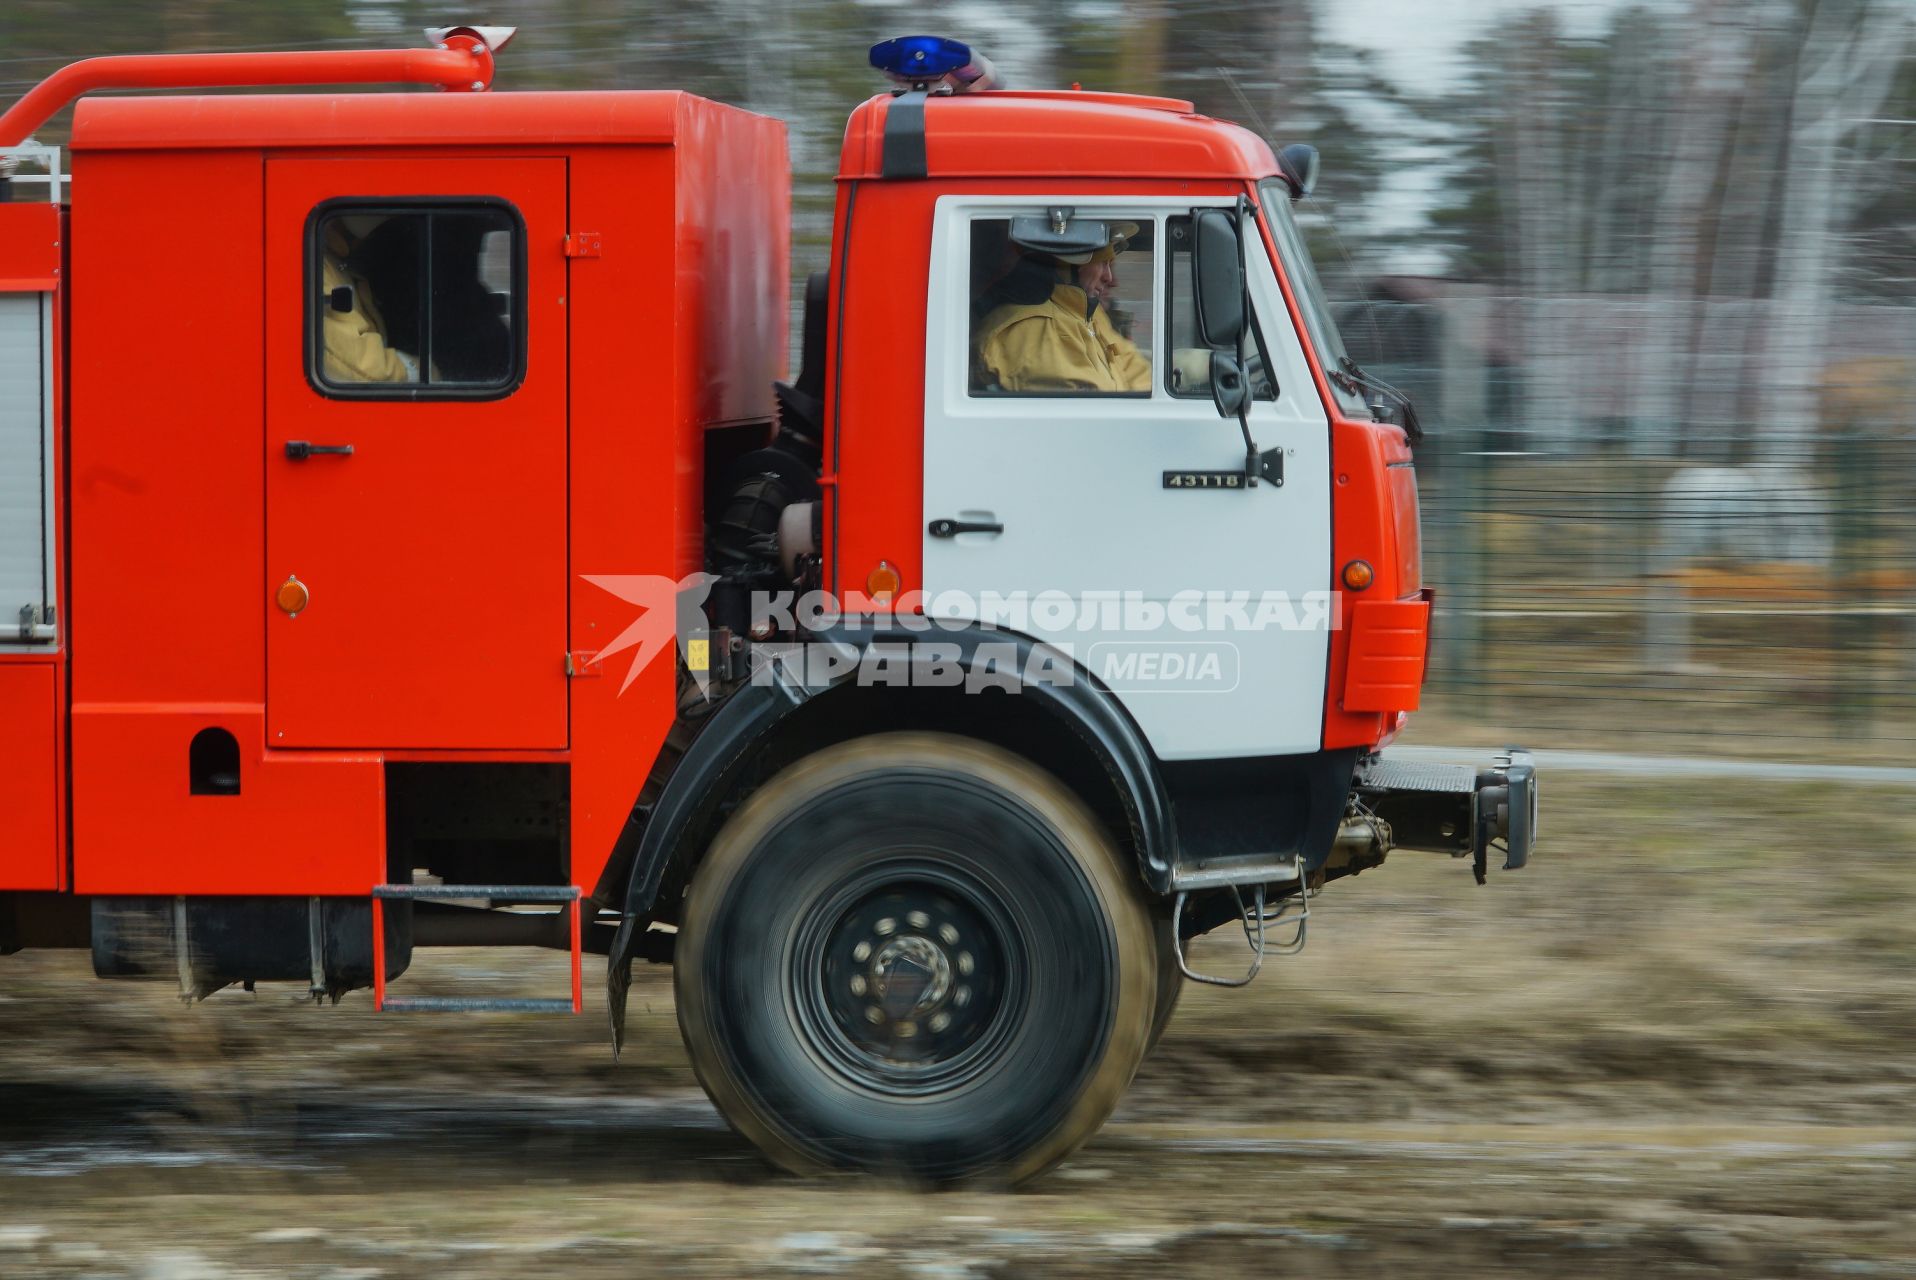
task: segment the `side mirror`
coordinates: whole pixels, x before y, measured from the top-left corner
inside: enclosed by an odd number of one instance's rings
[[[1236,219],[1228,211],[1213,208],[1195,211],[1193,219],[1193,284],[1200,338],[1209,348],[1235,352],[1244,333],[1246,293],[1244,264]]]
[[[1284,146],[1278,153],[1277,160],[1280,171],[1290,189],[1293,200],[1310,195],[1318,178],[1319,166],[1319,154],[1316,148],[1308,144],[1295,143]]]
[[[1215,349],[1210,356],[1210,386],[1213,402],[1221,418],[1239,417],[1249,404],[1250,389],[1242,368],[1234,353]]]

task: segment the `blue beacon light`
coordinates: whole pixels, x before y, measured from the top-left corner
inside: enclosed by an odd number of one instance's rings
[[[872,66],[904,85],[929,85],[945,82],[954,90],[959,92],[995,87],[996,77],[990,62],[961,41],[929,35],[913,35],[886,40],[871,46],[869,58]]]

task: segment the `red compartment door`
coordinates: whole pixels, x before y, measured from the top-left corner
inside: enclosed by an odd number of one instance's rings
[[[266,225],[267,427],[267,581],[260,585],[268,655],[268,748],[563,748],[566,744],[567,475],[566,168],[562,158],[476,159],[273,159],[267,165]],[[491,399],[337,399],[321,394],[307,378],[304,330],[310,308],[307,223],[320,204],[339,199],[405,202],[476,197],[507,201],[524,221],[525,374],[511,394]],[[291,614],[275,603],[280,586],[295,576],[310,594],[308,606]],[[352,454],[288,458],[290,441],[354,448]]]

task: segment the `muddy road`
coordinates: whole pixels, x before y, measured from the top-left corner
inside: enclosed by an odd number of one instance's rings
[[[1475,889],[1464,864],[1406,854],[1323,895],[1304,956],[1272,963],[1249,992],[1193,989],[1110,1127],[1066,1166],[1023,1190],[924,1194],[879,1177],[805,1183],[772,1172],[704,1102],[679,1051],[666,972],[638,975],[632,1052],[612,1064],[597,991],[584,1018],[372,1015],[365,993],[316,1009],[285,988],[223,992],[188,1010],[160,985],[94,982],[83,954],[29,953],[0,959],[0,1277],[438,1277],[851,1274],[874,1277],[1687,1275],[1916,1276],[1916,803],[1908,793],[1740,783],[1705,789],[1553,778],[1545,846],[1531,869]],[[515,952],[424,951],[403,983],[415,993],[549,994],[565,986],[563,957]],[[1218,934],[1198,959],[1226,971],[1240,955]]]

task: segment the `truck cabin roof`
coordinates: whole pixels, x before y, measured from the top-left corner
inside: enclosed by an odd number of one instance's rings
[[[926,177],[977,177],[1087,178],[1123,176],[1255,180],[1279,173],[1274,153],[1262,138],[1235,124],[1199,115],[1189,101],[1113,93],[995,90],[925,99],[921,118]],[[888,127],[918,128],[908,113],[892,119],[903,98],[883,93],[855,108],[848,124],[839,175],[842,179],[886,177],[885,143]]]

